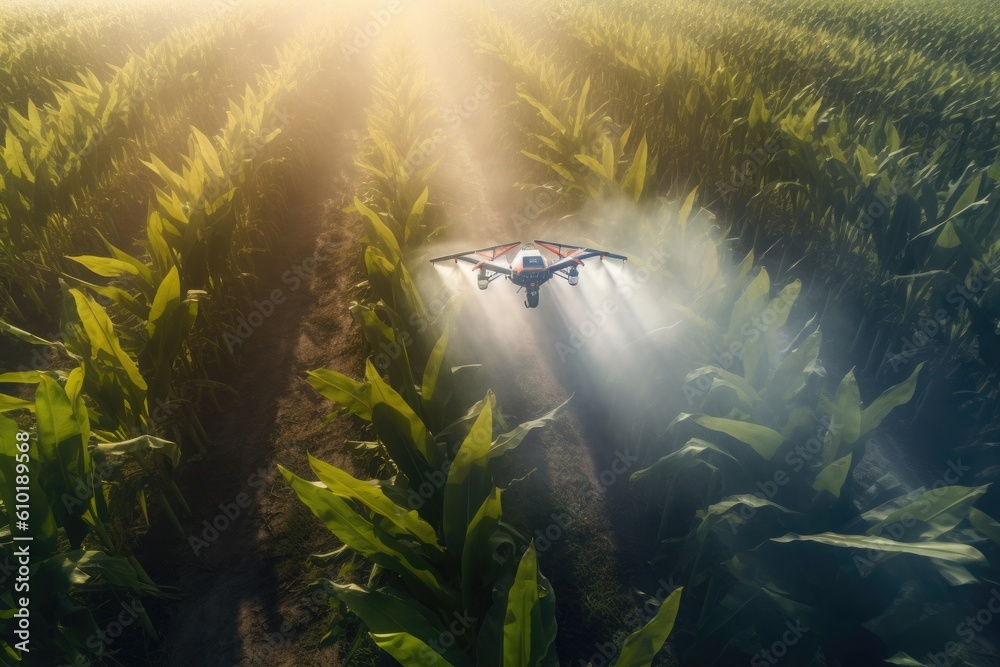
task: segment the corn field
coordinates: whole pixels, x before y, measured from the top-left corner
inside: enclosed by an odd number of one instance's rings
[[[1000,461],[1000,7],[983,0],[621,0],[369,2],[14,0],[0,9],[0,665],[294,665],[859,667],[1000,665]],[[540,305],[514,294],[535,238],[554,274]]]

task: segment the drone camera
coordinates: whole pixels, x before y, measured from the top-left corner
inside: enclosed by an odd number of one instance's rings
[[[576,286],[579,282],[579,271],[575,268],[571,268],[568,272],[568,283],[572,286]]]

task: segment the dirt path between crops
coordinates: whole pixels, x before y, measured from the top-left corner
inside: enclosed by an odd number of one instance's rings
[[[512,478],[528,477],[504,493],[505,516],[516,527],[531,528],[543,571],[552,583],[557,597],[558,647],[561,664],[590,660],[602,643],[620,641],[624,631],[633,629],[624,619],[640,605],[634,589],[655,593],[658,583],[647,563],[650,540],[642,534],[634,494],[629,494],[627,476],[637,468],[634,458],[607,432],[605,407],[587,401],[579,392],[554,423],[526,440],[512,456]],[[460,36],[464,30],[432,16],[412,33],[423,49],[430,74],[441,92],[447,140],[435,149],[434,158],[442,158],[434,186],[447,218],[448,231],[428,251],[428,256],[507,242],[531,240],[541,233],[543,218],[523,224],[532,214],[532,197],[513,185],[526,176],[510,158],[517,150],[502,143],[501,104],[511,93],[501,89],[488,73],[468,65],[478,62]],[[559,361],[555,346],[568,335],[553,303],[545,303],[555,290],[573,289],[564,284],[545,285],[539,310],[526,310],[513,285],[500,279],[483,294],[475,289],[467,271],[456,268],[435,269],[426,264],[415,269],[418,278],[437,273],[422,285],[442,280],[466,296],[455,346],[469,356],[454,363],[483,363],[481,392],[491,387],[509,424],[536,418],[569,398],[580,384],[573,370]]]
[[[359,232],[353,218],[343,212],[358,180],[351,164],[357,135],[346,130],[328,142],[327,159],[312,168],[281,224],[279,237],[273,250],[260,261],[257,316],[248,313],[239,367],[220,379],[236,391],[222,397],[222,411],[203,418],[212,442],[207,456],[183,469],[179,482],[193,513],[181,521],[188,537],[184,540],[162,523],[151,532],[138,556],[156,582],[172,588],[173,597],[149,604],[150,615],[163,636],[160,644],[132,648],[124,664],[191,665],[336,665],[336,648],[318,648],[328,616],[326,599],[310,599],[306,587],[321,571],[305,566],[308,555],[326,550],[331,541],[277,473],[276,463],[307,476],[307,452],[350,471],[358,466],[342,443],[363,436],[361,422],[345,418],[324,424],[330,405],[307,386],[305,371],[325,367],[353,376],[363,375],[363,345],[348,311],[356,275]],[[360,115],[345,122],[361,123]]]

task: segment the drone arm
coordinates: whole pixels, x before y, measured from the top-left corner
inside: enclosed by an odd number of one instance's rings
[[[626,256],[594,249],[589,249],[583,248],[579,253],[568,256],[550,265],[548,269],[551,274],[555,275],[559,272],[582,264],[583,260],[599,256],[602,260],[606,257],[623,261],[628,260]]]
[[[466,254],[452,255],[435,258],[429,260],[433,263],[437,263],[447,261],[452,261],[456,263],[460,261],[474,265],[472,270],[482,270],[498,274],[511,275],[511,270],[507,267],[489,262],[477,257],[467,252]]]
[[[471,260],[477,265],[473,269],[482,271],[491,272],[497,275],[505,275],[509,276],[513,273],[510,268],[487,262]]]
[[[520,242],[513,242],[465,252],[430,259],[432,263],[448,260],[459,260],[477,263],[484,260],[491,261],[496,260],[515,248],[520,245]]]
[[[623,261],[627,260],[626,256],[598,249],[562,244],[553,242],[536,240],[535,243],[561,258],[549,267],[552,273],[582,264],[582,260],[594,257],[617,259]]]

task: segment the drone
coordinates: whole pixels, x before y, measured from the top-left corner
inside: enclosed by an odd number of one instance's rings
[[[452,260],[456,263],[461,261],[473,264],[472,271],[478,271],[477,284],[480,290],[486,290],[491,282],[503,276],[526,291],[525,308],[537,308],[539,303],[539,291],[542,285],[555,276],[565,279],[572,287],[579,283],[579,267],[584,265],[583,260],[598,257],[603,261],[605,257],[625,261],[626,256],[592,248],[536,240],[532,243],[514,242],[430,259],[434,263]],[[494,262],[519,246],[520,249],[509,266],[502,266]],[[540,247],[554,254],[559,258],[547,263],[538,247]]]

